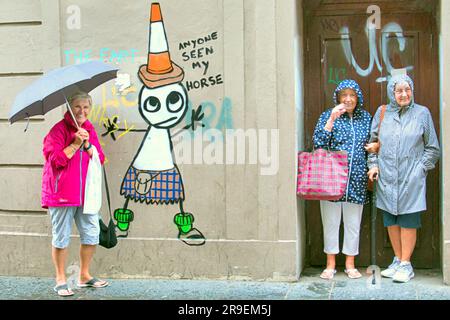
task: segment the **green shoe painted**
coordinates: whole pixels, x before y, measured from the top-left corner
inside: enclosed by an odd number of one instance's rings
[[[174,216],[174,222],[177,226],[179,228],[180,232],[185,234],[189,232],[192,228],[192,227],[194,220],[194,216],[190,213],[179,213]]]
[[[128,209],[119,208],[114,211],[114,218],[117,222],[117,226],[119,230],[123,231],[127,231],[129,228],[130,222],[132,222],[134,218],[134,215],[132,211]]]

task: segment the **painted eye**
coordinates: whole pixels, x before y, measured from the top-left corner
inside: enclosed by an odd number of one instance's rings
[[[158,98],[154,97],[155,96],[151,96],[147,98],[144,104],[144,109],[149,112],[156,112],[161,108],[161,104]]]
[[[179,92],[173,91],[172,91],[168,96],[166,101],[168,110],[173,113],[179,112],[183,107],[184,105],[184,101],[183,97]]]

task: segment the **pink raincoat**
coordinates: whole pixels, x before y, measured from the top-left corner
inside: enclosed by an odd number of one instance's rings
[[[77,128],[68,111],[66,112],[63,119],[55,125],[46,136],[43,143],[43,152],[45,159],[42,181],[42,194],[41,204],[43,208],[53,207],[74,206],[82,206],[84,201],[84,193],[87,171],[90,158],[88,153],[81,147],[70,160],[63,151],[63,150],[73,142]],[[86,120],[81,127],[89,133],[90,143],[97,148],[99,155],[100,161],[103,165],[105,157],[101,147],[94,127],[90,121]]]

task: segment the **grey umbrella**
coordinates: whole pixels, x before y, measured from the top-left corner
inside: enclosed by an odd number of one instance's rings
[[[44,115],[49,111],[65,103],[70,112],[67,101],[68,97],[78,90],[89,92],[103,83],[117,77],[118,68],[106,64],[100,61],[89,61],[89,62],[62,67],[49,72],[31,84],[17,95],[14,102],[9,115],[9,120],[11,124],[19,120],[25,119],[37,115]]]

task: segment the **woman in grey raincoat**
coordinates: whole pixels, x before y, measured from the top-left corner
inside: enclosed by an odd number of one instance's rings
[[[406,75],[398,75],[391,78],[387,86],[387,92],[390,102],[387,106],[378,137],[378,125],[380,121],[381,107],[379,107],[373,119],[371,131],[371,142],[379,139],[380,147],[378,154],[370,153],[368,163],[370,180],[377,179],[377,206],[383,213],[384,226],[387,227],[389,236],[395,255],[392,264],[381,273],[382,276],[392,278],[396,282],[407,282],[415,276],[410,261],[415,246],[417,230],[421,225],[421,214],[426,211],[426,177],[429,170],[433,169],[439,158],[440,150],[430,111],[425,107],[414,102],[414,88],[412,79]],[[370,146],[366,150],[371,151]]]

